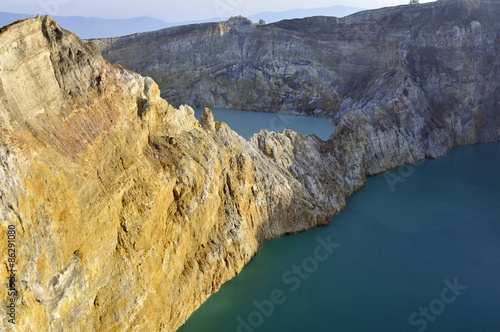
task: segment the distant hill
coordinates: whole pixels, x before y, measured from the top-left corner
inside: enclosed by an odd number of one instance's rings
[[[106,19],[90,17],[80,17],[76,16],[66,17],[54,16],[53,18],[58,22],[61,27],[76,34],[81,38],[85,39],[94,38],[106,38],[123,36],[139,32],[153,31],[177,25],[157,19],[149,17],[142,17],[127,19]],[[13,23],[13,22],[36,16],[34,15],[24,14],[4,13],[0,13],[0,27]]]
[[[0,12],[0,27],[2,27],[10,24],[16,21],[23,20],[27,18],[34,17],[34,15],[22,14],[8,13]]]
[[[260,19],[262,19],[267,23],[272,23],[287,19],[302,18],[316,16],[329,16],[342,17],[350,15],[360,11],[366,10],[363,8],[352,7],[342,6],[332,6],[332,7],[309,9],[297,9],[288,11],[280,12],[264,12],[249,16],[247,17],[255,23],[259,22]]]
[[[70,17],[54,16],[53,19],[57,21],[60,26],[76,34],[82,39],[103,38],[119,37],[141,32],[153,31],[163,29],[169,27],[197,23],[224,21],[228,18],[216,18],[186,22],[171,23],[151,17],[142,17],[126,19],[107,19],[92,17],[68,16]],[[362,8],[349,7],[343,6],[335,6],[331,7],[312,9],[299,9],[282,12],[264,12],[247,17],[255,23],[262,19],[268,23],[272,23],[286,19],[301,18],[313,16],[330,16],[343,17],[354,13],[363,10]],[[16,21],[21,20],[35,16],[35,15],[11,13],[0,12],[0,27],[10,24]]]

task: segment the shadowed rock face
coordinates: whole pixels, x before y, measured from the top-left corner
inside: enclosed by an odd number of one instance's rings
[[[397,98],[409,98],[415,108],[442,113],[454,109],[470,113],[470,117],[489,100],[494,100],[500,79],[499,46],[499,30],[500,2],[496,0],[441,0],[434,3],[415,6],[402,6],[358,13],[345,18],[319,17],[284,21],[264,26],[240,25],[227,22],[180,27],[120,38],[95,41],[104,50],[103,54],[106,59],[153,78],[159,85],[165,98],[174,104],[188,104],[198,106],[328,116],[338,122],[343,114],[358,109],[372,109],[376,106],[383,107]]]
[[[63,30],[49,16],[22,21],[1,30],[0,39],[0,231],[4,235],[10,222],[17,228],[19,313],[15,328],[19,331],[100,330],[174,331],[212,293],[241,270],[256,253],[261,243],[281,235],[324,225],[345,206],[345,198],[363,186],[367,176],[426,158],[442,156],[454,145],[499,140],[498,85],[484,82],[478,85],[442,80],[441,62],[428,61],[441,52],[435,48],[423,53],[407,48],[408,67],[421,77],[410,78],[402,68],[387,68],[364,94],[355,83],[347,92],[360,95],[357,102],[366,106],[337,111],[337,130],[326,143],[314,136],[303,136],[288,130],[278,133],[262,131],[247,142],[225,124],[215,122],[208,108],[198,124],[190,107],[183,106],[176,109],[160,98],[160,91],[154,81],[107,62],[92,45]],[[459,86],[470,107],[456,108],[444,103],[449,99],[431,99],[424,86]],[[281,29],[292,37],[302,32],[285,27],[293,21],[269,27],[211,25],[214,33],[227,35],[238,29],[250,35]],[[366,17],[383,15],[386,11],[376,11],[349,18],[361,30]],[[179,34],[199,29],[200,36],[205,36],[207,26],[192,26],[167,31]],[[422,6],[431,18],[447,6]],[[472,55],[461,63],[464,68],[472,62],[481,68],[479,58]],[[352,57],[342,60],[359,64],[370,59],[361,53],[358,60]],[[11,328],[4,311],[0,311],[2,327]],[[373,71],[369,70],[358,80],[372,82]],[[436,90],[438,96],[452,95],[451,90]],[[8,299],[6,287],[0,289],[0,299]],[[0,241],[0,252],[7,252],[6,241]],[[7,280],[7,271],[0,268],[0,279]],[[497,73],[491,69],[487,74],[493,80]],[[355,44],[370,38],[364,33]],[[422,36],[420,44],[433,43]],[[305,24],[305,32],[316,28]],[[470,75],[471,83],[480,76]],[[285,69],[276,62],[278,72]]]

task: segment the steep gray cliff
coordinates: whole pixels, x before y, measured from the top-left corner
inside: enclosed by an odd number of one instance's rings
[[[254,26],[237,22],[226,22],[179,27],[120,38],[94,41],[103,50],[104,57],[125,67],[151,77],[159,84],[163,97],[175,104],[274,112],[296,113],[332,117],[337,123],[344,113],[359,109],[370,112],[376,108],[399,102],[394,107],[412,107],[423,112],[434,112],[437,118],[450,111],[467,113],[466,119],[472,119],[479,110],[491,110],[497,103],[500,92],[500,22],[500,2],[496,0],[441,0],[436,2],[415,6],[402,6],[358,13],[345,18],[319,17],[284,21],[264,26]],[[460,130],[469,130],[466,123],[454,124]],[[447,125],[438,121],[435,126]]]

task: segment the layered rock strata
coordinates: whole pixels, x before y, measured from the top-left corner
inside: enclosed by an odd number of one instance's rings
[[[49,17],[41,17],[10,25],[0,33],[0,143],[0,197],[1,235],[6,236],[9,225],[15,225],[17,232],[16,284],[18,292],[16,325],[12,325],[2,309],[2,327],[9,330],[26,331],[138,330],[145,331],[174,331],[207,297],[238,272],[256,253],[260,243],[287,233],[294,233],[328,223],[331,216],[343,208],[345,196],[364,185],[361,173],[347,178],[333,156],[321,151],[325,143],[315,137],[305,137],[290,131],[281,134],[262,133],[249,142],[236,134],[226,124],[214,122],[210,111],[206,109],[200,125],[190,107],[174,108],[159,97],[160,91],[153,81],[106,62],[93,47],[61,28]],[[2,306],[8,305],[7,287],[0,290]],[[7,269],[0,269],[0,279],[5,281],[9,275]],[[0,251],[7,253],[6,242],[2,241]],[[1,261],[8,263],[6,254]]]
[[[344,18],[324,17],[290,20],[263,26],[254,26],[237,19],[226,22],[184,26],[119,38],[94,41],[102,50],[105,58],[144,75],[152,77],[159,85],[165,98],[175,105],[185,103],[194,106],[306,114],[333,118],[337,123],[346,112],[386,105],[397,98],[411,98],[420,110],[446,112],[452,109],[466,111],[471,119],[477,108],[488,108],[499,97],[500,67],[500,22],[500,0],[441,0],[435,2],[413,6],[402,6],[362,12]]]

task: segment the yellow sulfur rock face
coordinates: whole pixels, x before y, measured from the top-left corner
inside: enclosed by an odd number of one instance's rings
[[[312,146],[320,144],[319,139],[302,137],[294,133],[273,137],[262,153],[258,141],[267,140],[265,135],[248,143],[222,123],[214,123],[210,110],[206,109],[201,126],[194,117],[192,108],[185,106],[175,109],[159,97],[161,92],[153,81],[106,62],[94,48],[61,28],[49,17],[28,20],[9,26],[0,35],[1,83],[0,87],[1,171],[0,232],[5,235],[10,224],[16,226],[17,266],[16,285],[18,291],[16,325],[10,324],[8,315],[1,313],[3,327],[14,331],[73,331],[96,330],[175,331],[207,297],[238,272],[256,253],[260,243],[285,233],[293,233],[327,223],[332,212],[341,209],[343,202],[321,198],[317,207],[307,202],[312,196],[291,174],[287,168],[293,164],[293,154],[287,157],[287,166],[267,157],[271,148],[293,150],[292,139]],[[7,281],[8,269],[0,269],[0,278]],[[8,299],[6,288],[1,288],[0,299]],[[0,250],[7,251],[3,240]]]

